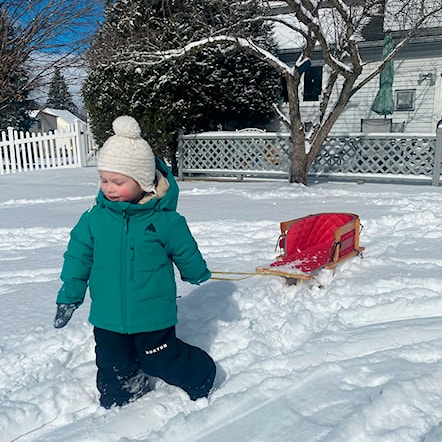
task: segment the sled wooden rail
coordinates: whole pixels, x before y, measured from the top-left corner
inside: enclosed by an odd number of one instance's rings
[[[334,267],[344,260],[348,259],[357,255],[361,255],[365,248],[359,245],[360,231],[361,229],[359,216],[350,222],[336,229],[334,233],[335,248],[332,262],[326,265],[326,268],[330,269]],[[354,232],[354,237],[350,236],[346,237],[349,232]],[[343,252],[350,249],[353,249],[349,252],[344,254]]]

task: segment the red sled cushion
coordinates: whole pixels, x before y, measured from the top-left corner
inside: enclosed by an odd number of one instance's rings
[[[303,273],[310,273],[324,266],[331,261],[333,247],[327,244],[315,245],[303,251],[295,252],[288,256],[272,263],[270,266],[273,267],[285,266],[289,269],[296,269]]]
[[[291,269],[297,269],[304,273],[310,273],[328,264],[333,260],[334,246],[334,233],[336,229],[352,221],[354,215],[343,213],[324,213],[322,214],[310,215],[295,221],[287,231],[284,245],[285,257],[271,264],[271,267],[287,266]]]

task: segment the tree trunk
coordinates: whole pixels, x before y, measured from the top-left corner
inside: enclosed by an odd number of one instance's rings
[[[305,136],[303,124],[300,111],[299,88],[300,76],[296,73],[287,77],[287,87],[289,107],[289,111],[291,126],[291,139],[292,143],[291,158],[291,165],[289,173],[289,182],[301,183],[307,185],[307,175],[308,171],[307,166],[307,156],[305,146]]]
[[[305,140],[303,130],[292,129],[291,132],[292,146],[292,150],[291,167],[289,177],[289,182],[301,183],[307,185],[308,177],[307,161],[307,157],[305,151]]]

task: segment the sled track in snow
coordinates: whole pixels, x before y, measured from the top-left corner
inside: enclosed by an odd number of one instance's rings
[[[197,432],[185,441],[189,442],[198,441],[204,442],[221,441],[228,431],[228,427],[248,419],[255,414],[265,417],[267,408],[278,407],[278,402],[282,403],[284,408],[286,402],[295,403],[300,399],[298,391],[308,389],[315,390],[315,384],[323,378],[340,376],[348,382],[357,382],[357,376],[354,372],[354,366],[367,361],[367,358],[373,360],[373,364],[381,364],[390,360],[392,352],[397,354],[397,357],[403,357],[403,353],[413,352],[421,344],[438,341],[438,346],[442,348],[442,324],[441,317],[428,318],[424,317],[419,319],[391,321],[352,328],[337,337],[330,334],[321,334],[310,341],[307,345],[291,354],[289,358],[277,358],[272,361],[274,371],[279,366],[287,369],[291,372],[286,377],[291,386],[275,395],[269,397],[265,394],[260,393],[261,388],[268,380],[263,378],[262,384],[254,387],[255,392],[252,404],[248,399],[239,401],[224,414],[223,422],[208,422],[208,426],[201,432]],[[382,394],[382,387],[387,381],[383,375],[377,375],[374,371],[371,375],[371,386],[379,388],[379,394]],[[216,399],[222,400],[222,385],[221,390],[214,393],[212,406],[216,406]],[[330,351],[325,354],[320,351],[324,348],[324,341],[330,340]],[[427,361],[431,372],[430,364],[437,362],[437,358]],[[328,428],[325,432],[323,441],[327,440],[326,433],[332,430]],[[401,333],[402,328],[406,329],[408,333]],[[413,335],[413,341],[408,338]]]

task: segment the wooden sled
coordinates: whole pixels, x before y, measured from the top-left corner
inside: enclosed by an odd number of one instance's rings
[[[316,273],[322,268],[332,269],[342,262],[357,255],[361,256],[364,248],[359,246],[360,220],[358,215],[351,213],[319,213],[279,223],[281,232],[278,242],[281,252],[275,261],[267,266],[256,267],[257,273],[285,277],[287,283],[295,283],[299,280],[308,280],[313,279]]]

